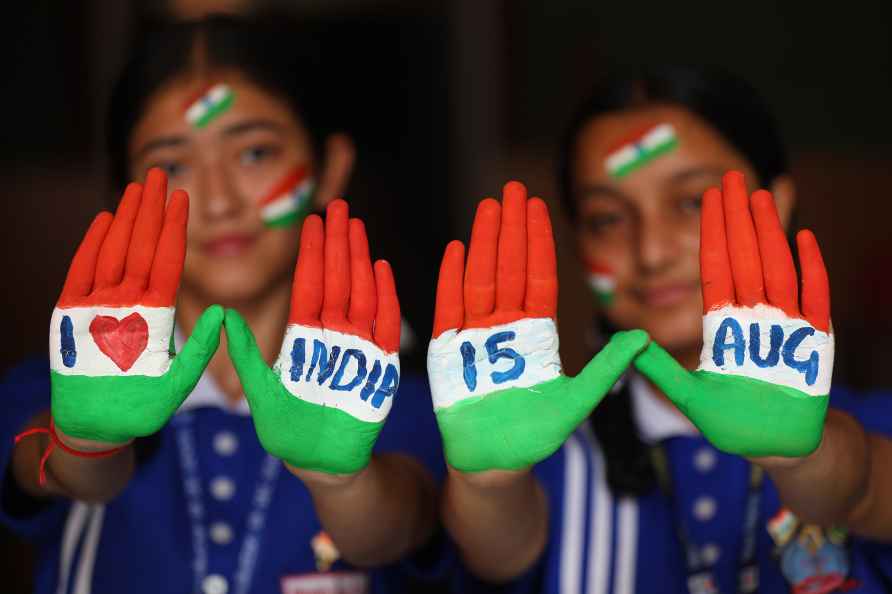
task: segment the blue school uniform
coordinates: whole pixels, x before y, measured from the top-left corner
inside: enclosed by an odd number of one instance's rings
[[[432,562],[425,567],[407,560],[375,571],[358,570],[339,560],[333,561],[306,487],[260,447],[245,400],[237,407],[229,406],[209,375],[205,374],[192,394],[153,440],[153,449],[139,462],[134,476],[122,494],[104,506],[55,499],[22,516],[15,516],[5,497],[0,510],[0,521],[38,546],[36,590],[37,594],[164,593],[240,594],[255,593],[314,594],[376,592],[400,592],[438,578],[440,569]],[[445,472],[437,427],[426,381],[404,374],[396,399],[374,451],[403,451],[417,458],[441,480]],[[0,461],[5,469],[3,492],[8,493],[13,437],[31,417],[50,406],[49,368],[44,361],[32,361],[12,371],[3,383],[0,398],[4,412],[0,427]]]
[[[653,593],[824,592],[820,586],[832,583],[829,576],[842,574],[842,583],[831,591],[858,593],[892,592],[892,546],[850,536],[843,539],[817,536],[820,542],[810,549],[809,528],[798,526],[796,534],[782,548],[768,531],[770,521],[776,524],[783,519],[777,491],[767,476],[754,483],[752,467],[745,459],[718,451],[688,422],[655,397],[641,377],[632,375],[626,390],[633,401],[633,413],[643,442],[657,446],[665,455],[672,486],[671,495],[659,488],[642,497],[618,497],[610,492],[605,477],[605,466],[597,441],[587,424],[578,429],[557,453],[533,469],[547,493],[550,512],[549,544],[539,563],[516,582],[500,588],[474,583],[482,591],[608,594]],[[888,394],[855,395],[843,390],[833,390],[830,405],[855,415],[868,431],[892,436],[892,397]],[[748,555],[746,541],[753,542]],[[748,523],[747,507],[753,510]]]

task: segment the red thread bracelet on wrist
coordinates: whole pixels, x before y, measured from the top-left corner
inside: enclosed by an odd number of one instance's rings
[[[21,439],[33,435],[47,433],[50,437],[50,441],[40,460],[39,471],[39,482],[40,486],[45,486],[46,482],[46,478],[45,467],[49,457],[55,447],[57,447],[70,454],[78,457],[87,458],[101,458],[111,456],[121,451],[127,447],[126,445],[107,450],[95,452],[88,452],[76,450],[66,445],[59,437],[55,430],[53,419],[51,417],[48,429],[41,427],[29,429],[15,436],[15,444],[18,444]]]

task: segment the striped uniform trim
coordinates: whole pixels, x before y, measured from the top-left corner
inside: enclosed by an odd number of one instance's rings
[[[558,581],[561,594],[585,592],[589,594],[630,594],[635,592],[639,515],[638,502],[634,498],[624,497],[616,500],[609,491],[606,480],[606,466],[596,439],[588,426],[584,425],[564,444],[565,460],[562,529]],[[615,536],[615,547],[611,547]]]
[[[105,506],[101,504],[91,504],[77,501],[72,504],[68,514],[63,532],[59,571],[59,579],[56,590],[57,594],[91,594],[93,571],[96,564],[96,556],[103,527]],[[72,572],[76,562],[77,568]]]

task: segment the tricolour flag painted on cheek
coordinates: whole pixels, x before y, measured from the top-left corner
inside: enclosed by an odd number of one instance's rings
[[[613,300],[616,288],[616,282],[615,277],[611,269],[605,265],[594,263],[589,263],[588,282],[602,306],[609,306]]]
[[[294,224],[305,214],[309,212],[315,185],[313,178],[309,174],[309,169],[303,165],[291,171],[285,178],[275,185],[269,193],[260,201],[261,217],[266,225],[272,227],[282,227]]]
[[[235,94],[227,84],[218,83],[189,103],[186,108],[185,117],[188,123],[196,128],[202,128],[215,118],[229,109],[234,101]]]
[[[651,161],[657,157],[666,153],[677,147],[678,141],[674,128],[671,124],[665,123],[650,128],[642,134],[626,142],[608,154],[605,161],[605,166],[609,174],[615,178],[621,178]]]
[[[57,307],[52,314],[49,346],[51,370],[57,374],[69,376],[144,376],[157,377],[166,374],[171,362],[170,342],[174,321],[174,307],[150,307],[135,305],[126,307],[94,306]]]

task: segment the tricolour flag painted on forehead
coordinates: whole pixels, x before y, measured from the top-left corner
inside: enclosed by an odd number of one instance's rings
[[[56,307],[51,318],[50,341],[50,365],[53,373],[69,376],[147,376],[156,377],[166,374],[171,362],[170,339],[174,322],[174,307],[150,307],[136,304],[127,306],[108,305],[104,306],[77,306]]]
[[[626,142],[608,154],[605,161],[605,166],[609,174],[615,178],[622,178],[657,157],[675,148],[679,144],[674,128],[671,124],[665,123],[650,128],[638,136]]]
[[[291,225],[303,214],[309,211],[315,185],[307,167],[301,166],[291,171],[284,179],[277,183],[260,203],[261,211],[261,217],[267,226],[278,227]]]
[[[199,95],[196,99],[189,102],[186,108],[185,117],[188,123],[196,128],[202,128],[218,116],[227,111],[234,101],[234,93],[228,85],[221,83],[217,83]]]

